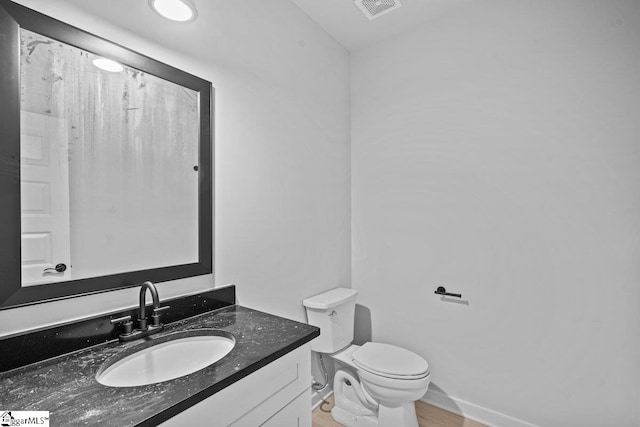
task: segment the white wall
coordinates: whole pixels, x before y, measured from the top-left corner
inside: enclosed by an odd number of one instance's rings
[[[403,35],[352,54],[352,135],[353,287],[360,291],[359,302],[371,310],[373,339],[400,344],[428,358],[433,374],[433,400],[447,400],[472,415],[501,425],[580,426],[639,426],[640,340],[640,90],[640,2],[615,0],[513,1],[488,0],[470,3]],[[468,305],[443,302],[433,292],[439,284],[462,294]]]
[[[288,0],[204,1],[198,2],[200,19],[191,25],[171,24],[152,13],[144,1],[113,0],[20,0],[23,4],[211,81],[215,88],[216,149],[215,240],[215,280],[211,275],[158,285],[161,298],[196,292],[235,282],[241,304],[304,321],[301,299],[335,286],[348,285],[350,278],[349,97],[349,53]],[[137,289],[119,291],[0,312],[0,336],[50,324],[62,322],[137,304]]]

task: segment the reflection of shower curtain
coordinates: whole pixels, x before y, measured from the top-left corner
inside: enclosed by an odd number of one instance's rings
[[[39,124],[43,131],[21,139],[22,148],[36,154],[49,154],[38,147],[46,142],[51,148],[51,159],[60,159],[60,167],[64,167],[64,184],[60,185],[53,180],[29,179],[30,186],[23,184],[33,205],[44,200],[66,208],[66,230],[62,233],[35,222],[46,214],[31,214],[26,229],[32,233],[23,237],[24,259],[23,276],[31,284],[64,280],[73,280],[180,265],[199,263],[199,182],[200,94],[196,91],[151,74],[127,66],[120,72],[110,73],[96,67],[93,62],[99,56],[76,47],[21,28],[20,32],[21,48],[20,65],[23,132]],[[69,268],[63,275],[50,272],[43,278],[42,270],[64,262]],[[67,240],[67,256],[51,246],[59,244]],[[55,188],[50,195],[42,195],[50,183],[65,190]]]

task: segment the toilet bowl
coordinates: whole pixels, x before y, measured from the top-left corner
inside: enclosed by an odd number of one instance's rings
[[[349,427],[358,427],[373,425],[384,427],[389,426],[418,427],[415,411],[415,401],[421,398],[427,391],[430,381],[430,373],[427,362],[419,356],[405,349],[384,343],[368,342],[361,346],[351,345],[340,351],[330,355],[340,368],[338,372],[348,369],[356,373],[358,384],[351,386],[356,387],[361,384],[362,390],[362,396],[358,396],[362,406],[375,402],[378,408],[377,424],[370,424],[370,420],[363,424],[362,420],[351,418],[355,421],[352,425],[339,414],[341,419],[335,419]],[[336,403],[338,409],[344,400],[341,395],[344,390],[340,383],[341,377],[337,373],[334,382],[334,391]]]
[[[421,398],[427,391],[430,381],[430,374],[428,363],[419,355],[400,347],[384,343],[368,342],[360,346],[352,344],[356,291],[352,289],[337,288],[302,301],[307,311],[308,323],[321,328],[321,336],[312,342],[312,350],[330,355],[336,363],[338,369],[334,378],[335,405],[332,411],[332,416],[335,420],[348,427],[418,427],[415,409],[415,401]]]

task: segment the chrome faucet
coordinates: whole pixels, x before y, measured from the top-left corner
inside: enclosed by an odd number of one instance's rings
[[[141,285],[139,301],[138,329],[132,330],[132,321],[130,315],[110,320],[112,324],[122,323],[124,332],[119,335],[120,341],[129,341],[154,334],[163,330],[164,324],[160,322],[160,313],[168,309],[169,306],[160,307],[160,303],[158,293],[154,283],[147,281]],[[151,325],[148,324],[148,319],[146,313],[146,299],[147,289],[151,294],[153,302],[151,320]]]

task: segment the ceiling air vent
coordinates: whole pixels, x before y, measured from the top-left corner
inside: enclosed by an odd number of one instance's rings
[[[372,20],[390,12],[402,6],[400,0],[355,0],[355,3],[358,7],[365,15],[370,20]]]

